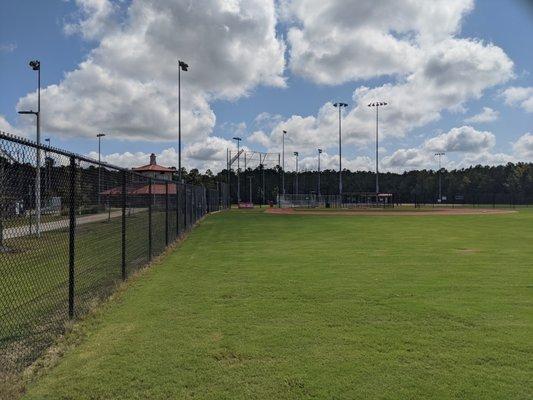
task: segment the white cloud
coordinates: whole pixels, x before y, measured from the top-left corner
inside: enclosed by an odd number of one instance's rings
[[[465,122],[470,123],[481,123],[492,122],[498,119],[499,117],[499,112],[488,107],[483,107],[483,110],[479,113],[466,119],[465,118]]]
[[[517,156],[523,161],[533,161],[533,134],[529,133],[525,133],[513,144],[513,148]]]
[[[491,166],[496,165],[504,165],[510,162],[516,162],[515,157],[511,155],[503,153],[493,153],[487,151],[476,154],[474,153],[467,154],[456,166],[456,168],[467,168],[471,166],[480,165],[487,165]]]
[[[9,53],[14,51],[17,47],[18,46],[14,43],[6,43],[4,44],[0,44],[0,52],[2,52]]]
[[[513,106],[517,105],[524,109],[526,112],[531,113],[533,112],[533,87],[510,87],[502,92],[502,96],[503,96],[506,104]]]
[[[116,16],[115,6],[104,0],[79,0],[82,18],[66,26],[68,32],[78,31],[86,38],[98,40],[98,44],[75,70],[68,73],[60,83],[46,87],[42,92],[43,130],[64,136],[91,136],[98,131],[103,131],[115,137],[129,139],[169,140],[175,138],[177,131],[177,57],[189,62],[190,70],[182,74],[182,131],[185,142],[203,141],[211,132],[215,123],[215,116],[208,103],[216,99],[235,99],[246,95],[257,85],[284,86],[285,44],[275,35],[276,16],[273,1],[255,0],[239,3],[230,3],[219,0],[186,1],[156,0],[149,1],[133,0],[121,20]],[[36,95],[32,93],[19,100],[19,108],[34,105]]]
[[[11,125],[4,116],[0,114],[0,131],[13,135],[22,137],[26,137],[27,136],[24,132],[17,128]]]
[[[385,170],[394,171],[400,171],[429,168],[434,162],[434,157],[432,153],[422,148],[412,148],[410,149],[399,149],[389,156],[384,157],[382,163]]]
[[[258,144],[266,148],[267,148],[271,146],[271,142],[270,138],[265,132],[261,131],[255,131],[248,137],[248,141]]]
[[[293,71],[320,83],[333,84],[385,75],[407,74],[414,70],[423,57],[422,49],[449,37],[458,32],[462,17],[473,8],[473,0],[448,0],[425,2],[409,0],[386,0],[378,2],[370,0],[361,0],[350,2],[338,0],[297,0],[282,3],[282,16],[297,23],[288,32],[291,55],[290,67]]]
[[[448,132],[437,136],[426,141],[423,146],[425,150],[436,152],[460,152],[477,153],[485,151],[494,147],[495,143],[495,137],[491,132],[485,131],[478,131],[470,126],[463,126],[461,127],[453,128]]]

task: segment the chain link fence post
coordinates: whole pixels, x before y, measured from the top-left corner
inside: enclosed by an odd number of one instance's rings
[[[75,252],[75,240],[76,218],[76,160],[74,156],[70,156],[70,171],[69,194],[70,203],[69,204],[69,275],[68,306],[68,313],[71,320],[74,316],[74,297],[75,281],[74,283],[75,276],[74,272]]]

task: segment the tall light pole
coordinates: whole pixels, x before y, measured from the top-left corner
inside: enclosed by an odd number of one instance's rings
[[[101,166],[100,161],[101,163],[101,138],[106,136],[102,133],[95,135],[98,139],[98,189],[98,206],[100,206],[100,202],[101,184]]]
[[[378,111],[380,106],[385,106],[388,104],[385,102],[374,102],[367,105],[370,107],[375,107],[376,113],[376,159],[375,157],[376,165],[376,196],[379,194],[379,157],[378,152],[379,148],[378,131],[378,115],[379,111]],[[376,197],[376,202],[377,202],[377,198]]]
[[[341,121],[341,111],[343,107],[347,107],[349,105],[348,104],[340,102],[332,104],[338,108],[339,114],[338,112],[338,116],[339,124],[338,122],[339,130],[339,183],[339,195],[343,196],[342,195],[343,190],[342,183],[342,148]],[[342,199],[341,197],[341,201],[342,203]]]
[[[445,156],[445,152],[438,152],[434,155],[438,157],[438,164],[439,168],[438,172],[439,176],[439,197],[438,202],[441,203],[442,201],[442,185],[441,178],[442,174],[441,165],[441,158],[444,154]]]
[[[296,182],[295,189],[295,194],[298,194],[298,159],[299,153],[297,152],[292,153],[294,154],[296,163],[296,177],[295,184]]]
[[[41,208],[41,176],[40,172],[41,166],[41,151],[40,147],[41,143],[40,138],[40,89],[41,85],[40,62],[39,60],[31,60],[29,65],[32,70],[37,71],[38,95],[37,111],[19,111],[19,114],[32,114],[36,116],[36,140],[37,144],[36,157],[36,169],[35,192],[36,221],[36,235],[40,237]]]
[[[240,141],[243,139],[239,137],[232,137],[234,138],[232,139],[237,141],[238,152],[237,150],[237,160],[238,164],[237,173],[237,195],[238,205],[241,201],[240,196]]]
[[[284,147],[285,140],[285,136],[287,133],[286,129],[281,132],[283,133],[282,138],[282,192],[284,196],[285,194],[285,155],[284,151],[285,145]]]
[[[320,156],[322,152],[322,149],[318,149],[318,172],[317,189],[317,193],[319,197],[321,194],[321,185],[320,180],[321,176],[320,163]]]
[[[178,176],[179,182],[182,182],[181,154],[181,146],[182,148],[181,139],[181,71],[188,71],[189,66],[185,62],[178,60]]]

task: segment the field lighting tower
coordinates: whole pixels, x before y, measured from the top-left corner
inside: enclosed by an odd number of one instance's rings
[[[296,177],[295,184],[296,182],[295,189],[295,194],[298,194],[298,158],[299,154],[298,152],[294,152],[295,159],[296,165]]]
[[[320,156],[322,152],[322,149],[318,149],[318,171],[317,188],[317,193],[319,197],[321,193],[320,174],[321,173],[320,166]]]
[[[334,106],[338,108],[339,113],[338,114],[339,138],[339,195],[343,196],[342,195],[343,188],[342,187],[342,144],[341,137],[342,139],[341,130],[341,111],[343,107],[347,107],[349,105],[346,103],[338,102],[333,104]],[[341,197],[341,201],[342,203],[342,199]]]
[[[441,180],[442,176],[441,161],[441,157],[445,155],[445,152],[438,152],[434,155],[438,157],[438,162],[439,186],[439,195],[438,202],[441,203],[442,201],[442,182]]]
[[[240,141],[243,139],[239,137],[233,137],[233,138],[237,143],[238,150],[237,151],[237,164],[238,162],[237,169],[237,199],[238,205],[241,201],[240,196]]]
[[[41,143],[40,138],[40,95],[41,79],[40,60],[33,60],[29,62],[29,66],[32,70],[37,71],[37,82],[38,86],[37,95],[37,111],[29,110],[31,111],[19,111],[18,114],[31,114],[36,116],[36,140],[37,144],[36,155],[36,169],[35,192],[36,223],[36,235],[40,237],[41,223],[41,170],[41,151],[40,147]]]
[[[179,182],[182,182],[181,156],[181,146],[182,148],[181,139],[181,71],[188,72],[189,65],[182,61],[178,59],[178,176]]]
[[[285,194],[285,156],[284,152],[285,144],[284,146],[285,141],[285,137],[288,131],[284,130],[282,132],[282,192],[284,196]]]
[[[106,134],[100,133],[95,136],[98,138],[98,188],[98,204],[100,207],[100,203],[101,183],[101,140],[103,136],[104,138]]]
[[[376,197],[379,193],[379,158],[378,152],[379,148],[378,131],[378,123],[379,107],[385,106],[388,104],[385,102],[374,102],[369,104],[368,103],[368,107],[375,107],[376,113],[376,156],[375,160],[376,164],[375,168],[376,170]]]

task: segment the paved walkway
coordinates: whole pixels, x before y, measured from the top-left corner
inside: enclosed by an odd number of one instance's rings
[[[110,214],[106,212],[104,213],[95,214],[84,216],[80,216],[76,218],[76,226],[107,220],[109,217],[114,218],[122,216],[122,210],[110,212]],[[31,225],[23,225],[4,229],[3,234],[4,239],[9,239],[26,236],[35,233],[35,224]],[[58,220],[49,222],[41,223],[41,233],[66,228],[69,226],[69,219]],[[138,213],[147,209],[141,208],[136,208],[126,212],[129,214]]]

